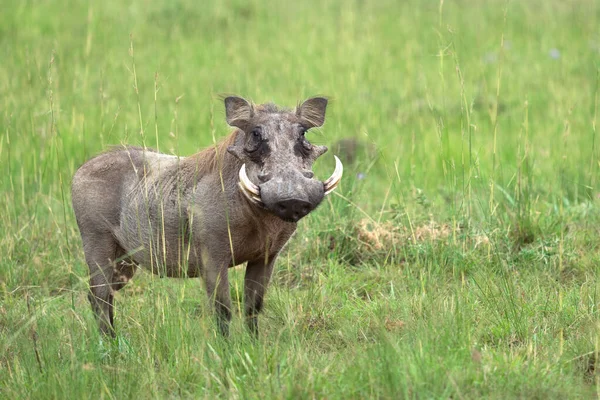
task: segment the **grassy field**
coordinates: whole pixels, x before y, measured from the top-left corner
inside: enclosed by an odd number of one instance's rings
[[[600,4],[596,1],[304,1],[300,2],[220,1],[103,1],[7,1],[0,12],[0,343],[0,398],[431,398],[597,398],[600,394],[599,352],[600,348],[600,201],[598,131],[600,100]],[[235,311],[230,340],[219,338],[200,280],[159,279],[143,271],[116,296],[118,341],[101,341],[87,298],[88,272],[70,201],[70,182],[75,169],[91,156],[120,143],[144,145],[187,156],[228,134],[220,94],[235,93],[254,100],[290,106],[311,95],[324,94],[332,98],[325,126],[311,134],[311,141],[335,148],[346,161],[346,175],[336,195],[300,223],[299,230],[279,260],[260,320],[262,332],[256,343],[245,330],[240,317],[243,266],[231,271]],[[317,162],[316,173],[324,178],[333,168],[332,150]],[[335,143],[351,139],[356,150]]]

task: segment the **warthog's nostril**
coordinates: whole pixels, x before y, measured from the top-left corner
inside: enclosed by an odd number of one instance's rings
[[[312,179],[314,177],[314,173],[311,171],[302,171],[303,176],[309,179]]]
[[[312,208],[310,203],[302,200],[292,199],[287,199],[274,204],[271,209],[276,215],[285,220],[297,221],[306,215],[310,212]]]

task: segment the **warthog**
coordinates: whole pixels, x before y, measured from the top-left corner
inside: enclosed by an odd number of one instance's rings
[[[244,289],[245,314],[248,327],[253,334],[258,335],[257,316],[263,305],[263,300],[278,254],[294,232],[299,220],[317,207],[326,195],[336,188],[342,176],[342,165],[337,156],[334,174],[325,181],[316,180],[311,169],[315,160],[327,151],[327,147],[310,144],[305,135],[306,131],[324,124],[327,100],[320,97],[308,99],[294,110],[281,109],[272,104],[254,105],[239,97],[228,97],[224,100],[227,123],[236,129],[220,143],[189,157],[167,155],[141,148],[127,147],[113,150],[95,157],[83,164],[75,173],[72,184],[73,207],[82,238],[85,256],[90,272],[90,301],[102,333],[114,335],[113,295],[132,278],[138,265],[145,265],[160,276],[177,277],[203,277],[209,299],[214,307],[221,333],[228,335],[231,313],[228,268],[247,262]]]

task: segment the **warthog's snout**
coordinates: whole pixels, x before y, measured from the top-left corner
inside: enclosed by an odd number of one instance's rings
[[[324,186],[322,182],[314,179],[308,179],[301,173],[295,170],[290,170],[287,174],[282,174],[285,178],[274,178],[260,185],[259,190],[261,200],[265,207],[274,214],[285,221],[296,222],[313,210],[320,204],[324,196]]]
[[[278,178],[273,178],[273,174],[262,172],[256,175],[262,184],[257,185],[251,181],[246,172],[245,163],[240,170],[239,177],[239,186],[243,194],[254,203],[262,206],[285,221],[296,222],[316,208],[327,194],[331,193],[340,182],[343,172],[343,165],[336,155],[336,166],[332,176],[325,181],[313,179],[314,174],[310,171],[299,171],[292,169],[278,174]]]

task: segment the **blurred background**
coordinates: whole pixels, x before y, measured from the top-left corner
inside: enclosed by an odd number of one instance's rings
[[[311,95],[328,95],[332,100],[326,127],[313,135],[313,141],[330,144],[349,137],[382,154],[384,161],[375,171],[388,180],[403,179],[402,187],[416,186],[432,193],[442,185],[463,191],[463,186],[488,188],[491,178],[506,191],[512,193],[518,168],[525,168],[539,189],[561,194],[574,201],[590,198],[595,171],[594,143],[600,45],[598,34],[598,5],[594,2],[524,2],[419,1],[395,2],[386,0],[374,2],[204,2],[136,2],[126,5],[119,2],[92,3],[59,1],[21,2],[9,5],[1,18],[3,130],[6,144],[11,139],[11,173],[25,167],[24,183],[51,185],[54,179],[43,181],[29,172],[34,159],[53,177],[62,172],[66,178],[82,161],[110,145],[122,143],[145,144],[166,152],[190,154],[228,133],[219,94],[235,93],[259,103],[270,102],[290,106]],[[46,164],[49,157],[62,156],[63,169]],[[385,185],[373,178],[371,191]],[[51,148],[60,147],[58,155]]]
[[[0,338],[0,367],[27,372],[0,372],[0,381],[12,388],[0,394],[25,395],[16,383],[39,394],[27,379],[37,379],[56,396],[84,392],[85,381],[72,382],[60,372],[54,382],[38,375],[37,368],[60,368],[51,355],[71,352],[70,365],[83,368],[102,356],[76,343],[87,343],[93,323],[85,299],[87,271],[70,202],[70,180],[76,168],[93,155],[119,144],[143,145],[171,154],[190,155],[222,138],[231,131],[224,121],[222,94],[237,94],[258,103],[272,102],[290,108],[309,96],[324,95],[330,98],[325,127],[310,132],[308,140],[331,148],[314,166],[318,176],[327,177],[334,167],[333,153],[345,160],[345,175],[339,190],[320,209],[303,220],[276,273],[265,324],[267,332],[278,332],[282,326],[302,327],[279,340],[277,358],[305,339],[319,354],[296,352],[283,375],[288,395],[327,397],[341,393],[357,396],[427,393],[431,396],[482,396],[593,393],[594,386],[581,386],[581,376],[593,383],[597,350],[598,236],[598,130],[600,86],[600,4],[596,1],[388,1],[132,1],[4,1],[0,15],[0,231]],[[122,296],[131,342],[139,349],[160,331],[198,323],[187,311],[203,301],[200,283],[153,282],[143,274]],[[93,369],[94,382],[104,382],[109,394],[150,395],[149,388],[135,383],[135,368],[146,370],[162,354],[134,361],[131,354],[121,361],[122,381]],[[55,343],[33,349],[30,331],[34,325],[49,337],[72,343],[70,350]],[[189,396],[197,394],[191,381],[205,379],[173,367]],[[203,394],[209,396],[240,388],[225,379]],[[164,348],[194,341],[192,333],[184,337],[165,335]],[[176,303],[181,310],[158,319],[161,301]],[[211,349],[181,349],[183,359],[199,358]],[[269,367],[272,358],[259,350],[248,357]],[[256,370],[248,393],[259,389],[264,370]],[[390,367],[398,357],[424,369]],[[379,341],[375,326],[388,333],[382,347],[368,345]],[[348,361],[357,357],[370,372],[364,375]],[[315,375],[297,375],[302,368],[314,368]],[[339,373],[342,389],[327,379]],[[391,362],[367,367],[374,357]],[[485,375],[498,369],[506,379]],[[420,346],[433,358],[412,351]],[[153,382],[170,379],[157,372]]]

